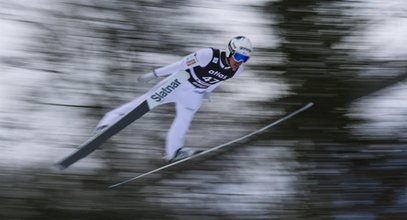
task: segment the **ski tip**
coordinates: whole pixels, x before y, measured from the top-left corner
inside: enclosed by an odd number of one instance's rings
[[[309,107],[313,106],[315,104],[313,102],[309,102],[306,106]]]
[[[314,105],[314,102],[309,102],[303,106],[300,110],[302,111],[306,110],[310,108]]]

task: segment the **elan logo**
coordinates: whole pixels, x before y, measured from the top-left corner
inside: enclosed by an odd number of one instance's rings
[[[209,70],[208,73],[211,75],[215,76],[224,80],[227,79],[227,76],[223,74],[218,71],[213,70]]]
[[[171,93],[181,84],[178,80],[179,79],[176,79],[168,85],[163,87],[161,87],[161,90],[157,92],[152,95],[151,94],[151,98],[157,102],[159,102],[161,101],[167,96]]]
[[[249,48],[243,47],[241,45],[240,50],[243,50],[249,52],[249,53],[252,52]]]

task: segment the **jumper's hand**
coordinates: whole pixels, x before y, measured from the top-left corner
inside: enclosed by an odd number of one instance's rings
[[[159,77],[153,72],[150,72],[146,73],[138,77],[137,80],[139,82],[148,82],[152,80],[153,79]]]

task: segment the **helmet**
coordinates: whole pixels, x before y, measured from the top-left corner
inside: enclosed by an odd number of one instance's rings
[[[248,60],[253,51],[253,47],[251,42],[247,37],[241,36],[236,36],[230,40],[226,49],[226,56],[229,57],[233,55],[233,58],[238,62],[242,61],[245,62]]]

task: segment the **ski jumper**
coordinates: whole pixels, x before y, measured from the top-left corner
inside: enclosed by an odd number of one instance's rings
[[[195,114],[201,106],[202,99],[205,93],[209,93],[228,79],[239,76],[243,70],[243,64],[235,71],[225,63],[226,57],[225,51],[211,48],[203,48],[185,57],[179,61],[164,67],[160,68],[154,70],[154,74],[160,77],[169,76],[153,87],[151,91],[155,90],[170,80],[172,75],[182,71],[188,72],[189,76],[188,83],[179,84],[169,93],[164,96],[156,93],[152,95],[148,92],[141,96],[107,113],[97,126],[110,125],[119,118],[139,105],[146,97],[151,95],[151,98],[163,104],[174,102],[176,107],[176,116],[170,128],[166,138],[165,155],[165,160],[170,160],[174,157],[177,150],[183,146],[185,135]]]

